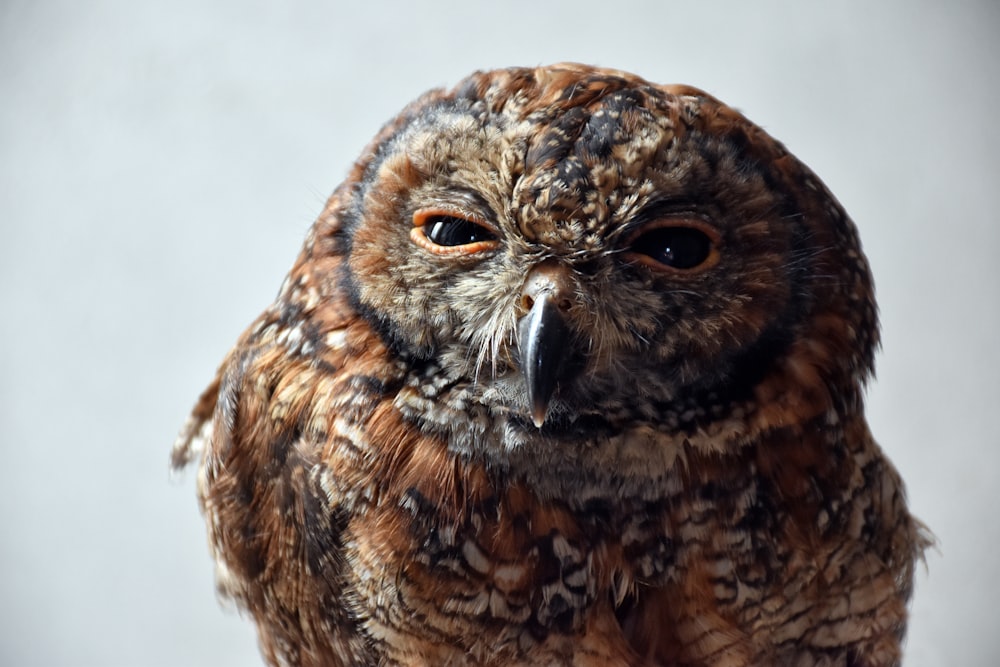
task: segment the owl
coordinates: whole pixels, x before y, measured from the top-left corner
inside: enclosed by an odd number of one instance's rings
[[[629,73],[574,64],[477,72],[451,89],[426,93],[384,126],[328,201],[275,300],[239,339],[202,395],[173,449],[173,466],[199,461],[198,490],[221,591],[254,618],[264,658],[273,665],[865,666],[900,665],[914,565],[928,539],[908,510],[900,477],[873,439],[865,420],[863,396],[879,339],[871,274],[852,222],[818,178],[780,144],[733,109],[692,86],[652,84]]]

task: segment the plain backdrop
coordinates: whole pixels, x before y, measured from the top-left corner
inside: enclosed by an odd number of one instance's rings
[[[997,518],[1000,284],[998,253],[1000,4],[993,2],[635,2],[329,2],[3,0],[0,8],[0,665],[260,665],[252,626],[235,611],[219,608],[191,473],[171,480],[167,452],[191,405],[238,334],[272,298],[324,200],[379,125],[427,88],[453,84],[473,69],[574,60],[631,70],[653,81],[695,84],[737,107],[783,142],[824,179],[857,222],[877,280],[885,343],[868,401],[872,429],[906,479],[913,511],[933,529],[940,543],[919,573],[906,659],[909,667],[997,665],[1000,631],[995,615],[1000,522]]]

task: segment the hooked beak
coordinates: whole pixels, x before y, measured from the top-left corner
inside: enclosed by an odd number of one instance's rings
[[[531,272],[523,290],[522,303],[527,310],[518,327],[518,345],[531,418],[536,427],[540,428],[545,420],[550,402],[560,380],[564,377],[570,350],[570,329],[564,316],[571,303],[567,295],[569,287],[565,271],[551,266],[541,265]]]
[[[536,301],[527,315],[523,317],[519,326],[519,346],[521,354],[522,372],[525,379],[529,405],[533,423],[540,428],[545,420],[550,400],[558,383],[567,352],[568,329],[562,315],[550,296],[546,295]]]

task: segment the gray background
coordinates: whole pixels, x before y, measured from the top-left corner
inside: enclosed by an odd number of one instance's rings
[[[934,530],[940,543],[919,575],[906,664],[914,666],[997,664],[1000,628],[996,620],[998,522],[994,489],[1000,458],[994,427],[1000,403],[998,227],[995,218],[1000,142],[998,122],[998,3],[851,2],[820,8],[808,3],[473,2],[418,4],[285,2],[119,1],[3,1],[0,8],[0,665],[259,665],[251,624],[217,606],[191,475],[169,480],[168,449],[189,408],[232,342],[275,293],[322,201],[381,123],[423,89],[453,83],[475,68],[576,60],[632,70],[654,81],[692,83],[737,106],[786,144],[825,180],[857,221],[876,276],[884,325],[884,349],[868,402],[873,430],[908,481],[912,507]]]

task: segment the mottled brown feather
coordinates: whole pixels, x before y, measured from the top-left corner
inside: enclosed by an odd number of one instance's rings
[[[327,202],[276,300],[241,337],[199,400],[173,451],[175,468],[200,457],[199,493],[222,593],[236,600],[257,623],[263,656],[272,665],[619,665],[624,666],[899,665],[914,563],[928,540],[906,508],[902,482],[871,436],[864,417],[863,386],[870,375],[879,333],[871,277],[852,222],[818,179],[779,143],[731,108],[693,87],[654,85],[626,72],[564,64],[475,73],[450,91],[431,91],[383,127]],[[540,428],[532,425],[519,323],[536,304],[528,283],[542,279],[559,291],[567,354]],[[709,229],[717,263],[683,271],[635,254],[650,223]],[[434,241],[412,241],[418,211],[434,211],[486,227],[491,240],[434,253]]]

